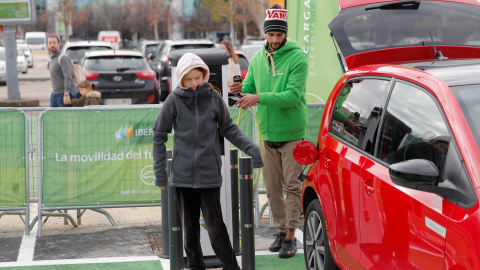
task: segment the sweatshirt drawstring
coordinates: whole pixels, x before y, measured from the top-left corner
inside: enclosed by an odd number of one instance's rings
[[[273,77],[276,77],[275,62],[274,64],[273,55],[278,51],[271,52],[271,53],[267,50],[265,50],[266,55],[267,59],[267,70],[268,74],[270,74],[269,70],[269,66],[268,65],[270,60],[270,63],[272,67],[273,73]]]

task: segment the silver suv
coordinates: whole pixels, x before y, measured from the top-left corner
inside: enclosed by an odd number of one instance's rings
[[[62,53],[68,55],[71,60],[76,64],[82,59],[87,51],[99,50],[114,49],[114,46],[110,42],[102,41],[76,41],[74,42],[67,42],[63,45],[61,49]]]

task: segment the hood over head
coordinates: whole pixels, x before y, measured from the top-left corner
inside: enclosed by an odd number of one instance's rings
[[[185,53],[180,59],[178,62],[176,71],[178,79],[179,79],[179,85],[181,88],[185,88],[185,87],[182,82],[183,77],[194,68],[201,68],[206,71],[203,73],[205,74],[204,79],[204,83],[208,82],[210,74],[208,66],[205,63],[200,57],[195,54],[191,53]]]

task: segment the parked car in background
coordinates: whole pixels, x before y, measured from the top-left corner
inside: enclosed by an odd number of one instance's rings
[[[102,50],[114,49],[114,45],[107,41],[76,41],[72,42],[67,42],[62,46],[61,50],[64,54],[68,55],[71,60],[76,64],[77,64],[87,51]]]
[[[235,52],[239,58],[240,63],[240,67],[241,71],[242,81],[244,80],[247,73],[249,64],[249,60],[245,54],[240,50],[235,50]]]
[[[465,46],[465,41],[475,30],[467,26],[479,25],[480,1],[393,1],[365,0],[359,1],[339,0],[341,10],[329,27],[341,51],[348,70],[334,87],[326,103],[316,143],[302,142],[295,147],[294,155],[299,163],[310,166],[303,183],[302,196],[305,217],[304,252],[306,269],[480,269],[480,173],[478,169],[480,162],[480,81],[480,46]],[[397,43],[402,39],[414,36],[420,39],[426,35],[433,35],[416,44]],[[352,42],[373,42],[375,47],[353,46]],[[375,33],[375,38],[364,34]],[[442,40],[435,45],[432,40]]]
[[[19,47],[23,50],[27,60],[28,66],[29,67],[33,67],[33,54],[29,46],[23,43],[19,44],[17,43],[17,47]],[[16,41],[18,42],[18,40]]]
[[[248,45],[243,45],[239,46],[239,49],[244,52],[248,59],[248,60],[252,60],[251,59],[256,52],[261,49],[264,45],[265,44],[250,44]]]
[[[45,32],[26,32],[25,35],[25,40],[27,45],[29,45],[32,50],[47,50],[47,36]]]
[[[0,47],[0,83],[2,84],[6,84],[6,64],[5,49],[4,47]]]
[[[86,73],[87,80],[97,85],[97,91],[100,91],[102,95],[102,102],[106,105],[154,104],[159,104],[159,84],[156,78],[155,73],[149,66],[145,58],[142,53],[136,51],[124,50],[105,50],[101,51],[88,51],[79,63]]]
[[[17,66],[18,72],[27,73],[28,71],[28,64],[26,55],[22,48],[18,47],[16,49],[17,58],[16,63],[17,61]]]
[[[168,54],[172,51],[182,49],[195,49],[210,48],[214,48],[215,46],[213,42],[209,40],[181,40],[175,41],[169,40],[165,40],[159,49],[157,50],[155,55],[152,55],[151,60],[156,70],[156,75],[158,80],[160,84],[161,94],[160,100],[164,101],[171,92],[172,92],[170,78],[171,80],[171,72],[168,58]]]
[[[146,56],[154,55],[163,42],[164,41],[155,41],[149,40],[145,40],[141,42],[141,44],[138,49],[141,52]]]
[[[115,49],[119,49],[121,46],[121,36],[119,31],[111,30],[109,31],[99,31],[97,38],[98,41],[102,41],[109,42],[113,45]]]

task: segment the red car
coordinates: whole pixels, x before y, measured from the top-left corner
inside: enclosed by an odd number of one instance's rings
[[[367,1],[339,0],[342,10],[329,26],[343,56],[344,69],[348,70],[335,86],[326,102],[317,143],[301,142],[294,149],[295,160],[304,165],[311,165],[305,176],[302,195],[305,218],[304,249],[306,269],[480,269],[480,75],[480,41],[477,29],[480,24],[480,1]]]

